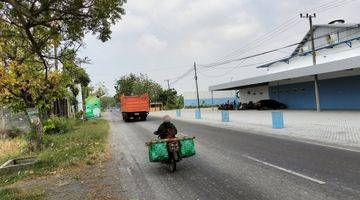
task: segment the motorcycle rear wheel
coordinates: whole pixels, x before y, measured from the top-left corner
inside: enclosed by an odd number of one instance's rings
[[[172,155],[170,159],[170,162],[168,164],[169,169],[171,172],[175,172],[176,170],[176,160],[174,155]]]

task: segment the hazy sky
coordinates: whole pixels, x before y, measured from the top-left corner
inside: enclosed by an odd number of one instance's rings
[[[307,0],[198,0],[128,0],[126,7],[126,15],[112,29],[112,39],[105,43],[99,42],[93,34],[86,37],[86,47],[81,50],[81,56],[88,56],[91,60],[91,64],[84,66],[90,75],[93,83],[104,82],[109,90],[110,95],[114,94],[114,82],[122,76],[131,73],[144,73],[166,88],[165,78],[173,81],[193,66],[194,61],[200,64],[207,64],[223,58],[237,58],[269,50],[289,44],[299,42],[309,28],[308,21],[299,17],[299,12],[316,12],[317,16],[314,20],[314,24],[323,24],[335,19],[345,19],[347,23],[360,23],[360,0],[325,0],[319,1]],[[199,84],[200,90],[207,90],[210,85],[257,75],[265,72],[256,68],[255,65],[248,67],[236,67],[260,63],[287,56],[294,49],[285,49],[273,54],[246,60],[242,62],[228,64],[221,67],[207,69],[199,68]],[[171,86],[182,92],[194,90],[193,73]]]

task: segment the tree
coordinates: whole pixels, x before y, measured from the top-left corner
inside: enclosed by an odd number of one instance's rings
[[[115,98],[119,96],[120,94],[124,94],[129,96],[134,95],[140,95],[145,93],[149,94],[151,102],[161,102],[164,106],[165,109],[170,109],[179,108],[183,107],[183,100],[182,96],[178,96],[177,92],[173,89],[168,89],[164,90],[160,85],[146,76],[142,74],[138,75],[133,74],[129,74],[129,75],[121,77],[115,84],[116,94]]]
[[[167,90],[163,90],[159,95],[159,101],[164,105],[165,109],[177,109],[183,107],[183,100],[182,96],[178,96],[177,93],[177,91],[173,89],[165,89]]]
[[[104,42],[110,39],[111,32],[110,27],[118,21],[124,13],[124,9],[122,7],[125,2],[124,0],[82,0],[78,1],[70,0],[0,0],[0,67],[3,73],[12,73],[16,70],[9,71],[11,66],[20,66],[27,69],[28,75],[32,73],[37,76],[27,77],[27,82],[32,83],[38,83],[42,86],[43,90],[37,90],[39,96],[44,97],[52,93],[44,93],[53,89],[51,86],[50,74],[59,73],[65,74],[74,81],[78,81],[85,85],[89,83],[89,78],[83,69],[79,68],[77,63],[85,62],[88,59],[80,59],[76,57],[76,52],[83,44],[83,40],[86,33],[98,34],[98,38]],[[21,96],[17,96],[16,99],[22,98],[26,105],[20,107],[35,106],[41,108],[45,112],[50,109],[53,102],[50,102],[56,95],[46,99],[43,102],[39,101],[30,102],[34,98],[29,98],[29,92],[24,88],[21,94],[14,92],[17,88],[6,87],[2,85],[2,89]],[[16,98],[11,98],[0,103],[14,106],[17,102],[10,102]],[[71,85],[67,81],[61,89],[62,91]],[[63,73],[58,67],[58,61],[62,64]],[[54,94],[61,93],[55,90]],[[48,103],[45,107],[44,102]]]
[[[133,95],[133,88],[136,83],[140,82],[140,78],[134,74],[130,74],[126,76],[122,76],[119,80],[116,81],[115,86],[114,86],[117,93],[117,96],[121,94],[123,94],[127,96]]]
[[[112,97],[106,96],[104,96],[100,98],[101,104],[102,109],[105,109],[111,107],[115,107],[116,103],[116,100]]]
[[[129,74],[129,75],[121,77],[115,84],[116,94],[118,96],[122,94],[129,96],[134,95],[140,95],[146,93],[150,94],[149,95],[152,102],[158,101],[160,92],[162,91],[162,89],[161,85],[160,85],[143,74],[141,74],[138,76],[134,74]]]
[[[95,86],[93,88],[91,92],[91,95],[95,96],[99,98],[100,98],[107,94],[108,92],[108,91],[104,83],[102,82],[99,83]]]
[[[154,102],[159,101],[159,94],[161,93],[162,89],[161,85],[152,80],[145,75],[141,74],[140,77],[140,81],[136,84],[134,84],[133,89],[133,94],[136,95],[140,95],[146,93],[148,93],[150,98],[150,100]]]
[[[79,0],[81,1],[68,0],[0,0],[0,21],[5,25],[2,30],[4,37],[11,40],[7,43],[11,43],[21,38],[20,46],[25,54],[35,55],[34,62],[40,62],[45,70],[44,77],[46,81],[50,68],[49,60],[61,61],[63,57],[66,57],[68,50],[77,50],[83,43],[83,39],[86,33],[90,32],[94,34],[98,34],[98,38],[104,42],[110,39],[111,32],[110,27],[118,21],[125,12],[122,7],[126,0]]]
[[[34,68],[41,68],[41,66],[34,67],[29,67],[24,64],[19,65],[15,62],[11,62],[8,68],[0,67],[0,103],[9,106],[14,112],[22,111],[26,112],[26,108],[31,107],[37,107],[41,111],[45,112],[50,109],[52,102],[57,98],[63,97],[67,93],[66,86],[69,81],[69,79],[61,73],[57,71],[53,71],[49,73],[48,81],[45,82],[37,77],[43,76],[44,71],[40,70],[34,70]]]
[[[67,87],[71,86],[72,82],[78,81],[84,85],[88,85],[89,79],[84,70],[80,69],[78,65],[83,62],[87,62],[87,59],[80,59],[76,57],[77,50],[84,44],[83,40],[86,33],[90,33],[97,34],[99,39],[104,42],[110,39],[111,32],[110,27],[118,21],[125,13],[122,7],[126,0],[0,0],[0,104],[7,105],[14,111],[26,111],[26,107],[36,107],[46,116],[47,112],[51,109],[54,101],[67,95]],[[59,67],[59,61],[62,65],[62,72]]]

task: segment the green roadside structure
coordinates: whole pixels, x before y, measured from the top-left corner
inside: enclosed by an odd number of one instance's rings
[[[85,114],[87,119],[90,119],[97,118],[101,117],[101,102],[99,98],[95,96],[90,96],[85,99],[85,104],[86,110]]]

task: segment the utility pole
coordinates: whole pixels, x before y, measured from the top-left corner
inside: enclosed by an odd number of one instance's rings
[[[301,18],[305,18],[309,19],[310,30],[311,34],[311,39],[312,57],[313,64],[315,67],[316,63],[316,53],[314,41],[314,29],[312,21],[313,18],[316,18],[316,14],[310,14],[306,13],[306,15],[303,15],[301,12],[300,17]],[[314,83],[315,91],[316,105],[316,109],[319,113],[321,111],[320,104],[319,83],[318,85],[318,74],[314,75]]]
[[[168,88],[170,91],[170,79],[166,79],[165,82],[166,80]]]
[[[194,62],[194,68],[195,78],[194,76],[196,85],[197,100],[197,108],[200,109],[200,102],[199,98],[198,83],[197,70],[196,66],[196,62]]]

